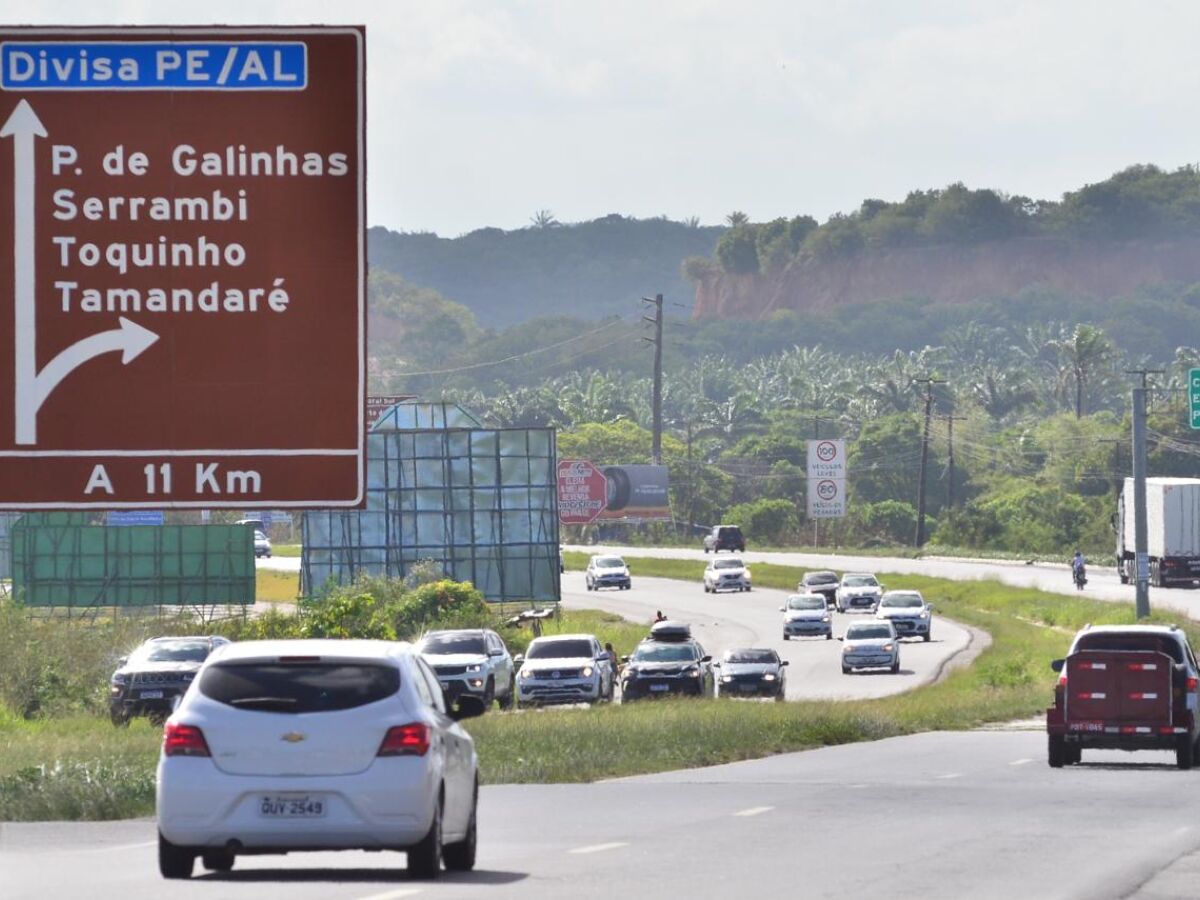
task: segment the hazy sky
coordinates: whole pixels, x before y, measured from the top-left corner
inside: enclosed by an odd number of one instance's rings
[[[326,2],[70,0],[0,0],[0,20],[11,23],[367,24],[368,30],[369,211],[372,224],[453,236],[482,226],[523,227],[537,209],[550,209],[562,222],[589,219],[610,213],[719,221],[732,209],[744,210],[755,221],[804,212],[818,217],[854,209],[865,196],[900,200],[908,190],[957,182],[1049,199],[1137,161],[1172,167],[1200,160],[1200,2],[1034,2],[950,0],[843,2],[796,0],[592,0]]]

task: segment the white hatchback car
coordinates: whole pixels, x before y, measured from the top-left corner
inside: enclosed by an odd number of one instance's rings
[[[230,644],[211,654],[165,727],[157,775],[157,811],[160,872],[168,879],[189,878],[198,855],[208,870],[229,871],[237,855],[314,850],[358,849],[407,851],[409,874],[433,879],[442,867],[467,871],[474,866],[478,791],[477,760],[472,739],[455,720],[483,712],[477,698],[463,696],[457,709],[448,711],[436,675],[410,644],[379,641],[335,640],[273,640]]]

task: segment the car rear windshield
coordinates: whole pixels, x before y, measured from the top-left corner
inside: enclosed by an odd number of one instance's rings
[[[1081,637],[1075,650],[1150,651],[1162,652],[1170,656],[1175,663],[1184,663],[1184,654],[1178,642],[1165,636],[1145,634],[1097,633]]]
[[[429,635],[421,643],[421,652],[436,655],[465,654],[473,654],[482,655],[486,653],[484,641],[481,635]]]
[[[738,569],[743,567],[742,561],[738,559],[726,559],[724,560],[714,561],[714,569]]]
[[[923,607],[924,603],[920,596],[913,594],[899,595],[885,596],[880,603],[881,607],[898,608],[910,608]]]
[[[592,654],[592,647],[589,641],[578,639],[568,639],[536,643],[530,646],[527,655],[527,659],[580,658],[590,658]]]
[[[846,636],[846,640],[858,640],[885,639],[892,636],[889,627],[885,625],[873,626],[875,625],[864,625],[859,627],[848,629]]]
[[[770,664],[779,662],[778,656],[773,650],[765,649],[748,649],[744,650],[735,650],[727,651],[724,658],[726,662],[735,663],[762,664]]]
[[[207,640],[195,641],[180,640],[176,641],[158,641],[143,646],[135,655],[135,662],[203,662],[207,657],[210,651],[210,645]]]
[[[721,537],[728,538],[736,538],[741,537],[740,527],[734,526],[726,526],[720,528],[718,533]]]
[[[804,576],[804,582],[807,584],[829,584],[836,583],[838,579],[835,573],[830,572],[828,573],[811,573]]]
[[[813,597],[801,596],[792,596],[788,598],[787,608],[793,610],[823,610],[827,607],[824,598],[817,596]]]
[[[203,671],[199,686],[200,692],[215,701],[241,709],[285,713],[333,712],[362,706],[379,701],[398,692],[400,685],[400,672],[392,666],[351,663],[305,663],[301,664],[247,663],[214,665]]]

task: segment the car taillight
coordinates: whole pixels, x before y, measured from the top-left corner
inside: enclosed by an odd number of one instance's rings
[[[1186,685],[1188,691],[1196,691],[1198,686],[1198,679],[1195,677],[1188,677]]]
[[[177,756],[210,757],[210,752],[202,731],[197,727],[189,725],[168,723],[164,731],[163,746],[163,752],[165,756]]]
[[[1067,683],[1067,676],[1065,672],[1060,675],[1058,682],[1059,686],[1065,686]]]
[[[430,738],[428,726],[422,723],[413,723],[405,725],[392,727],[387,732],[376,755],[381,757],[392,756],[424,756],[429,748]]]

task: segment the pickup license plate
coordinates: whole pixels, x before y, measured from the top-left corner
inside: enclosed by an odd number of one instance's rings
[[[1104,722],[1073,722],[1068,725],[1069,731],[1084,732],[1104,732]]]
[[[649,690],[653,692],[664,692],[669,690],[669,685],[663,684],[649,684]]]
[[[323,800],[311,798],[309,795],[297,796],[265,795],[260,798],[260,815],[267,818],[313,818],[325,816],[325,805]]]
[[[163,690],[146,690],[140,692],[140,699],[162,699],[164,695]]]

